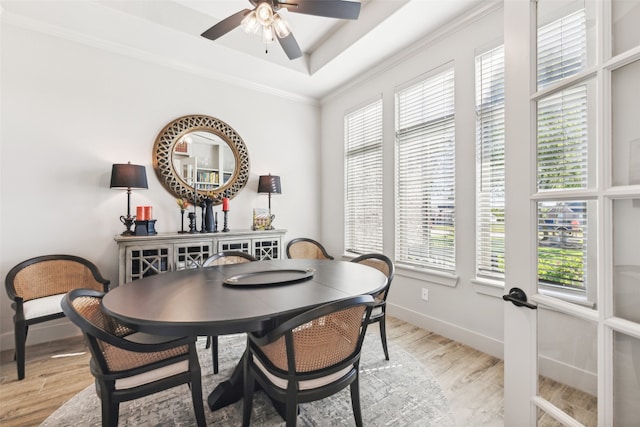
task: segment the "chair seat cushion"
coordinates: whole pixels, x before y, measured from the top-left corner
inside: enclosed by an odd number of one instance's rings
[[[189,368],[189,363],[186,359],[179,362],[140,374],[125,378],[115,380],[115,388],[119,390],[128,389],[146,384],[184,372],[188,372]]]
[[[372,309],[371,316],[372,317],[379,316],[383,314],[382,307],[378,306],[376,306]]]
[[[63,293],[26,301],[23,304],[24,315],[26,320],[42,317],[53,314],[62,313],[61,302],[65,294]]]
[[[299,381],[299,390],[310,390],[324,386],[338,380],[348,374],[353,368],[353,364],[341,370],[323,377],[310,380]],[[255,365],[262,371],[272,384],[282,389],[286,389],[288,381],[275,375],[268,371],[266,367],[261,363],[259,359],[254,358]]]

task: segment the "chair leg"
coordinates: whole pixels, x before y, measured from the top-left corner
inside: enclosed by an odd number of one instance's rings
[[[205,348],[208,349],[211,345],[211,336],[207,336],[207,338]]]
[[[386,361],[387,360],[389,360],[389,356],[387,344],[386,333],[386,316],[383,316],[380,320],[379,322],[380,326],[380,330],[381,340]]]
[[[358,377],[350,384],[350,390],[352,403],[352,407],[356,424],[357,427],[362,427],[363,425],[362,415],[360,402],[359,389],[359,379]]]
[[[17,370],[18,380],[21,380],[25,378],[25,354],[26,340],[28,332],[28,326],[24,320],[15,322],[15,328],[14,332],[15,338],[15,358],[17,365]]]
[[[217,374],[219,371],[219,365],[218,344],[218,336],[210,336],[212,344],[211,346],[212,348],[212,352],[213,368],[214,374]]]
[[[243,412],[243,421],[242,423],[243,427],[249,427],[251,418],[253,398],[254,397],[255,381],[253,377],[249,371],[247,359],[248,359],[252,356],[246,356],[245,359],[244,377],[243,382],[244,389]]]
[[[298,410],[298,406],[296,402],[287,402],[286,405],[286,427],[296,427],[297,423]]]
[[[203,400],[201,379],[201,375],[199,370],[196,372],[192,371],[192,377],[191,381],[189,385],[191,390],[193,404],[196,421],[198,427],[205,427],[206,423]]]
[[[108,390],[104,389],[101,394],[102,404],[102,427],[118,427],[119,411],[119,402],[114,402]]]

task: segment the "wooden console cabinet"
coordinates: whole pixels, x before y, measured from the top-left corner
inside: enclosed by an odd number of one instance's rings
[[[283,257],[283,245],[282,240],[286,230],[277,229],[265,231],[254,231],[250,230],[212,233],[183,233],[162,233],[151,236],[115,236],[119,249],[119,284],[130,282],[147,276],[190,268],[196,268],[201,266],[203,261],[215,253],[232,250],[246,252],[261,260],[268,259],[279,259]]]

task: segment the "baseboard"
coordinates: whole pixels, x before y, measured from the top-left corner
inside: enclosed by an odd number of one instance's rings
[[[33,325],[29,327],[26,345],[29,346],[82,335],[80,329],[75,325],[66,319],[59,319],[54,321]],[[11,350],[15,349],[14,333],[12,331],[4,333],[0,336],[0,350]]]
[[[468,329],[462,328],[458,326],[408,309],[404,307],[398,306],[387,302],[387,313],[392,316],[412,324],[449,338],[482,352],[501,359],[504,359],[504,353],[503,342]]]
[[[592,396],[597,396],[597,375],[593,373],[572,365],[544,356],[539,356],[538,363],[539,374],[552,379],[560,383],[582,391]]]

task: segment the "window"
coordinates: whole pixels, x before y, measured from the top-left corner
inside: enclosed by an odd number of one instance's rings
[[[476,274],[480,277],[486,277],[494,279],[504,279],[505,205],[504,125],[504,47],[500,46],[476,56],[476,125],[477,129],[476,144]]]
[[[538,88],[550,88],[550,92],[537,99],[537,186],[538,282],[541,289],[555,289],[566,293],[577,292],[586,295],[588,280],[587,250],[592,243],[588,244],[588,220],[596,214],[595,200],[576,200],[574,196],[589,187],[589,159],[590,137],[593,132],[589,127],[591,111],[589,106],[594,104],[594,82],[590,80],[574,84],[565,84],[563,80],[584,71],[587,66],[587,33],[585,9],[569,12],[538,28]],[[571,199],[564,195],[569,190],[573,192]]]
[[[454,69],[450,66],[444,70],[399,89],[396,94],[396,259],[399,263],[449,272],[455,271],[455,179]]]
[[[347,114],[344,119],[345,151],[345,248],[346,252],[357,254],[373,252],[383,253],[382,230],[382,194],[383,176],[382,149],[383,145],[382,106],[382,98]]]

